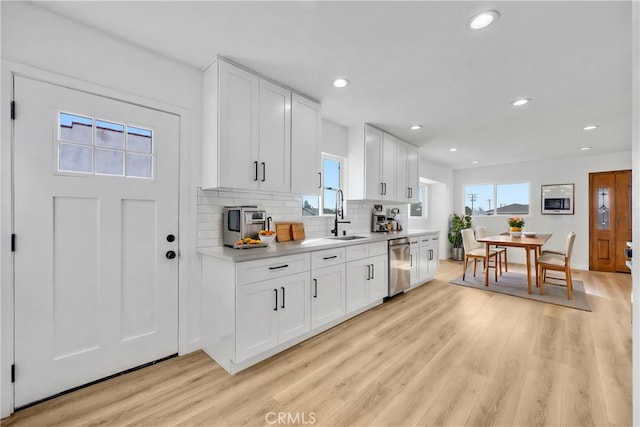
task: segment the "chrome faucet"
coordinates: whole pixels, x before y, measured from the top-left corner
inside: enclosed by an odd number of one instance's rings
[[[334,225],[334,229],[330,232],[336,236],[338,236],[338,224],[343,223],[352,223],[349,221],[344,221],[344,213],[343,202],[344,204],[343,195],[343,191],[339,188],[336,193],[335,216]],[[343,221],[338,221],[338,215],[340,215],[340,219]]]

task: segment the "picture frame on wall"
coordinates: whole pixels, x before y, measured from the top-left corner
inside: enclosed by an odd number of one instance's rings
[[[553,184],[551,185],[541,185],[541,213],[544,215],[574,215],[574,202],[575,184]]]

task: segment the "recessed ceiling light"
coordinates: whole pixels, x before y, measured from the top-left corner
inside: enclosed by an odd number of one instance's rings
[[[529,98],[523,98],[515,100],[510,103],[514,106],[522,106],[531,102],[531,99]]]
[[[468,21],[467,25],[468,29],[473,30],[479,30],[487,27],[498,20],[500,14],[496,11],[486,11],[478,14],[474,16]]]
[[[597,126],[599,125],[588,125],[583,128],[583,130],[588,131],[593,130],[599,127]]]
[[[479,162],[480,161],[475,160],[470,163],[474,164],[478,164]]]
[[[349,84],[349,80],[348,80],[344,78],[336,78],[332,83],[333,86],[337,88],[343,88],[347,86]]]
[[[448,150],[451,152],[455,152],[459,150],[457,148],[453,148],[453,147]]]
[[[409,128],[412,130],[418,130],[422,128],[422,125],[413,125]]]
[[[592,148],[590,147],[581,147],[580,150],[583,151],[589,150]]]

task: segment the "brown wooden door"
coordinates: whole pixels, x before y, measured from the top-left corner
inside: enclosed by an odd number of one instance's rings
[[[590,196],[589,200],[590,212],[590,270],[607,271],[630,272],[625,264],[626,258],[623,253],[627,242],[631,240],[631,170],[623,170],[590,174]]]

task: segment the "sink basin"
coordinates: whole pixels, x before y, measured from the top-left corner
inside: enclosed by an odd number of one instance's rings
[[[365,239],[369,237],[365,236],[349,235],[347,236],[342,236],[330,237],[330,239],[336,240],[340,240],[347,241],[359,239]]]

